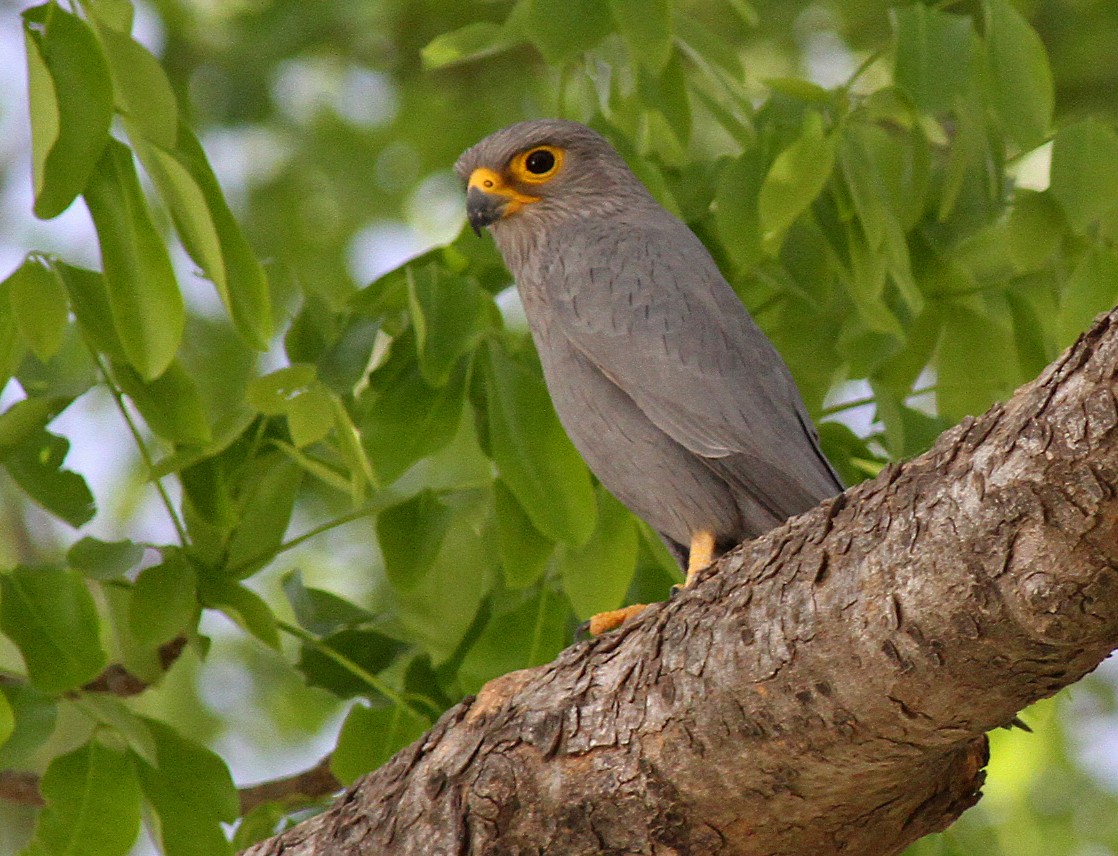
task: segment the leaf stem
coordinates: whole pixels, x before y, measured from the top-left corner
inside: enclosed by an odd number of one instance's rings
[[[402,709],[427,722],[432,722],[431,717],[410,704],[406,698],[375,675],[329,645],[313,634],[296,625],[277,619],[277,627],[292,636],[310,646],[365,683],[371,688],[394,704],[397,708]]]
[[[261,563],[269,562],[279,555],[313,538],[330,530],[362,518],[378,513],[386,506],[389,501],[388,497],[384,497],[380,501],[367,504],[359,508],[341,515],[289,540],[282,543],[273,549],[250,557],[229,568],[228,572],[235,575],[248,568]]]
[[[154,473],[155,465],[137,425],[128,410],[123,399],[123,393],[112,378],[102,356],[90,346],[90,352],[100,371],[118,409],[134,440],[141,458],[149,473]],[[159,477],[152,477],[152,481],[166,510],[182,546],[187,546],[189,539],[185,527]]]

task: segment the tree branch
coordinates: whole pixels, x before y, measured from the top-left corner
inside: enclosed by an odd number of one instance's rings
[[[271,780],[238,789],[241,815],[245,815],[261,804],[267,802],[293,800],[312,800],[340,790],[342,786],[329,769],[330,756],[328,755],[311,768],[291,776]],[[32,772],[0,770],[0,799],[17,804],[41,807],[45,804],[40,788],[40,777]]]
[[[315,854],[548,853],[894,854],[922,835],[944,828],[978,799],[987,755],[985,731],[1010,722],[1019,709],[1081,678],[1118,645],[1118,402],[1118,315],[1116,310],[1008,402],[945,433],[930,450],[732,552],[679,597],[653,607],[617,632],[571,647],[549,665],[506,675],[447,712],[426,736],[348,790],[330,810],[246,851],[254,856]]]

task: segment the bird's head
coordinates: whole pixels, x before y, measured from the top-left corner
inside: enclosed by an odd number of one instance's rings
[[[586,126],[570,121],[549,119],[517,123],[488,136],[462,154],[455,166],[456,173],[467,184],[467,213],[470,224],[479,235],[482,227],[507,228],[552,225],[573,218],[602,215],[651,198],[647,191],[604,137]]]

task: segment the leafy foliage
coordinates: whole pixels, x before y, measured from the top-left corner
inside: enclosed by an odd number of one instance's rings
[[[22,12],[29,83],[34,214],[50,220],[81,198],[97,231],[100,270],[36,250],[0,284],[0,458],[2,498],[17,519],[33,519],[32,505],[74,529],[116,519],[115,535],[63,534],[28,558],[0,556],[0,765],[41,771],[45,799],[26,853],[126,853],[136,838],[142,806],[152,837],[169,855],[231,852],[221,827],[239,814],[227,763],[201,744],[213,735],[194,686],[195,672],[221,669],[220,638],[239,640],[241,658],[295,700],[281,701],[252,683],[258,718],[289,716],[304,734],[349,703],[331,765],[345,783],[385,761],[455,701],[497,675],[552,659],[583,618],[626,601],[663,597],[679,572],[654,536],[596,484],[558,424],[492,242],[465,233],[364,284],[344,264],[368,223],[409,210],[423,224],[446,199],[447,168],[465,145],[527,113],[578,117],[606,133],[653,192],[704,239],[736,290],[788,360],[832,458],[849,482],[927,448],[942,428],[1009,395],[1118,298],[1118,134],[1104,118],[1054,118],[1068,76],[1011,0],[852,10],[851,44],[868,53],[859,69],[826,87],[779,71],[761,86],[744,72],[785,16],[747,2],[517,0],[514,4],[380,3],[157,5],[167,40],[159,59],[134,37],[130,0],[83,0],[68,9],[52,1]],[[48,429],[62,414],[99,396],[115,405],[116,428],[100,439],[105,457],[137,454],[140,477],[171,526],[159,535],[94,496],[82,475],[64,467],[70,441]],[[238,128],[259,145],[245,175],[226,178],[206,130]],[[137,699],[106,698],[96,679],[112,659],[152,686]],[[914,849],[916,853],[959,853],[958,841],[1001,853],[977,822]],[[283,807],[263,806],[238,831],[239,848],[282,821]],[[1051,180],[1020,184],[1033,152],[1051,146]],[[375,540],[380,552],[329,573],[331,561]],[[873,408],[869,427],[841,420],[859,407]],[[170,666],[160,652],[178,639],[188,650]],[[1064,738],[1054,723],[1042,747]],[[1043,852],[1077,852],[1071,840]]]

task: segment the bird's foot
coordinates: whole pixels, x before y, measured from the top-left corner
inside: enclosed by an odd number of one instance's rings
[[[586,622],[579,627],[578,636],[597,636],[615,629],[644,610],[648,604],[636,604],[625,607],[597,614],[593,616]]]

